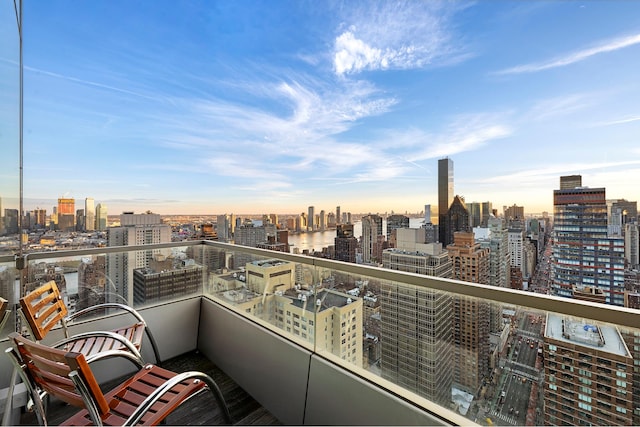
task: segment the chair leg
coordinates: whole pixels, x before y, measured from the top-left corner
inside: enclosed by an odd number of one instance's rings
[[[2,426],[8,426],[14,424],[10,420],[13,410],[13,395],[18,373],[17,369],[14,366],[11,376],[9,387],[5,404],[5,408],[2,420]]]
[[[212,378],[206,376],[202,379],[204,379],[209,389],[213,395],[215,399],[223,414],[224,420],[227,424],[232,425],[233,423],[231,415],[228,407],[223,396],[221,391],[217,385]]]

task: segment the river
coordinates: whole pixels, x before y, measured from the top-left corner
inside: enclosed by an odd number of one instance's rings
[[[296,234],[289,234],[288,238],[292,253],[296,249],[300,252],[306,249],[310,251],[321,251],[321,249],[335,244],[336,230],[332,228],[332,230],[302,233]],[[360,239],[362,235],[362,225],[361,221],[354,222],[354,236]],[[419,228],[423,222],[423,218],[410,218],[409,228]],[[383,233],[386,237],[386,220],[383,220]]]

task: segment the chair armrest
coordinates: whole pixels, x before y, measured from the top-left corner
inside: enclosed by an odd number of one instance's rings
[[[113,308],[123,310],[128,312],[134,316],[138,321],[142,323],[146,326],[146,323],[141,315],[133,308],[127,305],[118,303],[103,303],[97,305],[91,306],[76,312],[68,316],[63,319],[63,323],[66,324],[73,321],[78,318],[83,316],[91,312],[103,309],[109,308]]]
[[[161,385],[144,400],[125,422],[123,426],[134,426],[139,423],[146,412],[166,393],[174,387],[185,380],[192,379],[204,381],[207,385],[210,391],[214,396],[225,418],[225,422],[229,424],[233,424],[228,408],[220,390],[217,385],[211,377],[203,372],[194,371],[190,371],[178,374],[165,382]],[[187,397],[186,400],[194,395]],[[194,394],[199,394],[199,391]]]
[[[105,359],[111,357],[124,357],[136,364],[138,368],[142,368],[145,364],[139,351],[127,338],[114,332],[106,331],[91,331],[77,334],[59,341],[50,346],[56,348],[61,348],[68,344],[89,338],[101,337],[108,338],[118,341],[125,347],[127,351],[117,349],[98,352],[91,355],[85,356],[88,363],[99,360]]]

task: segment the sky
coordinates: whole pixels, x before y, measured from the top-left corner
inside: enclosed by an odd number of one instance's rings
[[[38,206],[50,212],[58,197],[74,197],[78,209],[87,196],[107,205],[109,214],[149,210],[162,214],[299,213],[311,206],[331,212],[338,204],[343,212],[419,212],[426,204],[437,205],[437,160],[447,156],[454,161],[454,191],[468,202],[490,201],[501,212],[504,205],[525,206],[525,213],[553,211],[552,197],[562,175],[582,174],[583,186],[606,187],[607,197],[640,200],[640,1],[474,1],[274,1],[54,0],[47,2],[24,0],[24,193],[26,210]]]

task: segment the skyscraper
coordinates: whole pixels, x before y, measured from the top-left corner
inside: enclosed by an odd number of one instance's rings
[[[217,218],[216,227],[218,240],[224,242],[228,242],[231,237],[231,226],[228,214],[224,214],[222,215],[218,215]]]
[[[120,217],[121,227],[109,227],[108,232],[107,246],[129,246],[171,242],[171,226],[163,223],[159,214],[148,213],[144,214],[135,214],[131,212],[124,212]],[[127,301],[133,301],[133,269],[148,267],[155,254],[169,255],[171,250],[156,249],[154,250],[143,250],[109,254],[107,261],[107,275],[118,295],[124,296]]]
[[[524,206],[518,206],[514,204],[514,205],[508,207],[506,206],[503,207],[504,212],[504,216],[507,221],[515,220],[522,221],[524,220]]]
[[[453,378],[453,305],[451,295],[441,291],[394,282],[385,281],[381,284],[380,303],[382,356],[381,354],[381,376],[437,403],[445,405],[450,401]],[[450,278],[452,273],[450,259],[439,243],[426,244],[415,241],[412,246],[406,239],[400,239],[399,242],[408,242],[407,246],[384,250],[383,255],[383,264],[385,268]],[[413,229],[399,229],[398,233],[409,234]]]
[[[491,317],[490,306],[488,302],[457,294],[453,299],[453,339],[457,346],[457,350],[454,356],[454,382],[470,392],[475,393],[482,383],[482,379],[489,373],[489,340]],[[489,278],[489,249],[481,248],[480,244],[476,243],[472,232],[456,232],[454,236],[454,243],[448,246],[447,250],[452,263],[454,279],[475,283],[488,284]]]
[[[461,196],[456,195],[444,217],[444,228],[445,232],[444,236],[443,246],[448,245],[454,242],[454,233],[459,231],[468,232],[472,230],[470,226],[469,214],[463,199]]]
[[[315,219],[314,206],[309,206],[308,209],[307,230],[310,231],[315,231],[316,227],[315,226]]]
[[[354,224],[338,224],[336,231],[336,238],[334,239],[335,251],[335,259],[337,260],[354,263],[356,262],[357,239],[354,235]]]
[[[451,242],[447,242],[446,221],[446,215],[450,205],[453,201],[454,193],[454,187],[453,162],[450,158],[446,158],[438,160],[438,207],[439,229],[439,241],[445,246]]]
[[[488,227],[490,231],[489,238],[480,242],[482,248],[489,248],[489,278],[487,284],[499,287],[509,287],[510,281],[510,255],[508,247],[508,232],[504,225],[503,219],[493,217],[488,220]]]
[[[560,316],[549,312],[545,323],[544,350],[545,379],[544,396],[544,425],[632,425],[633,403],[633,359],[618,329],[610,325],[596,325],[583,319]]]
[[[409,222],[410,224],[409,217],[403,215],[396,214],[390,215],[387,219],[387,241],[391,242],[391,237],[393,230],[404,228],[409,228]]]
[[[103,203],[99,203],[96,208],[96,229],[102,231],[106,230],[108,225],[107,218],[107,206]]]
[[[466,203],[466,205],[469,213],[470,225],[471,228],[478,227],[481,225],[482,219],[482,204],[477,202]]]
[[[85,198],[85,227],[86,231],[92,231],[96,229],[95,218],[95,203],[93,198]]]
[[[342,222],[341,217],[341,210],[340,206],[336,206],[336,225],[340,224]]]
[[[75,231],[75,200],[71,198],[58,198],[58,229],[61,231]]]
[[[553,255],[552,264],[553,271],[552,294],[571,298],[573,288],[590,287],[594,286],[600,288],[606,296],[607,303],[622,306],[624,305],[624,240],[620,237],[608,237],[607,209],[605,188],[576,187],[554,190],[554,236],[552,248]]]
[[[629,223],[625,225],[624,241],[625,243],[625,260],[632,269],[638,269],[640,265],[640,225],[636,223]]]
[[[382,217],[375,214],[370,214],[362,218],[362,254],[364,263],[381,262],[381,259],[374,259],[374,247],[378,242],[378,237],[383,236],[382,231]]]

